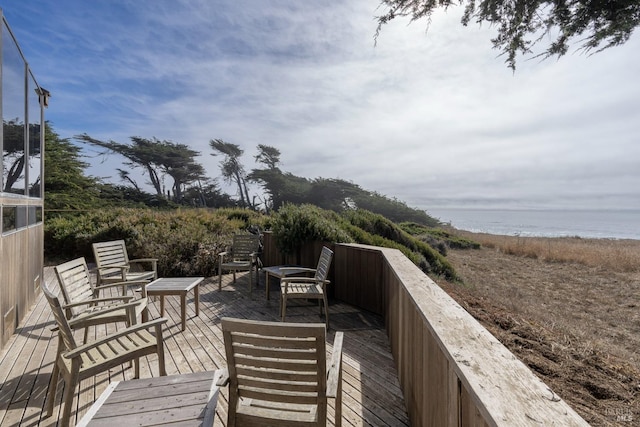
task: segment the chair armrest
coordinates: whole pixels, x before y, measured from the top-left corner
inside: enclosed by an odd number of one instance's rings
[[[228,370],[229,369],[226,368],[215,371],[220,373],[220,375],[217,379],[216,385],[221,386],[227,386],[229,382],[229,375]]]
[[[100,284],[102,285],[96,287],[95,290],[100,291],[104,289],[112,288],[120,286],[133,285],[137,285],[147,281],[121,281],[119,282],[110,282],[107,284]]]
[[[298,271],[302,273],[314,273],[318,270],[312,268],[298,267],[280,267],[280,271],[286,272],[288,270],[294,270]]]
[[[139,305],[138,301],[121,304],[115,304],[99,307],[105,307],[88,313],[82,313],[68,321],[69,325],[74,326],[77,324],[81,324],[85,321],[89,319],[109,313],[124,309],[129,312],[128,313],[130,317],[135,316],[135,308]]]
[[[143,258],[139,259],[129,260],[129,264],[135,264],[150,263],[152,266],[153,271],[157,271],[157,265],[158,259],[156,258]]]
[[[161,330],[161,326],[169,320],[163,317],[147,322],[131,326],[116,333],[107,336],[103,339],[82,345],[70,351],[63,354],[64,358],[70,359],[75,358],[88,351],[105,343],[127,335],[133,332],[144,330],[154,327],[156,331]],[[163,339],[161,335],[157,336],[158,341]]]
[[[318,280],[312,277],[299,277],[292,276],[288,277],[280,278],[280,282],[283,283],[294,282],[298,282],[309,283],[318,282]]]
[[[106,275],[106,271],[114,269],[119,269],[120,271],[119,273],[123,281],[125,278],[126,274],[130,268],[128,265],[110,265],[108,266],[101,267],[95,269],[97,275],[100,280],[105,273]]]
[[[147,280],[128,280],[130,281],[113,282],[106,285],[102,285],[95,289],[99,290],[107,286],[111,287],[120,286],[141,286],[141,291],[142,297],[146,297],[146,286],[150,282]]]
[[[129,260],[129,263],[146,262],[156,262],[159,260],[156,258],[143,258],[139,259]]]
[[[333,347],[332,356],[327,375],[327,397],[341,399],[341,396],[337,396],[341,391],[340,383],[342,376],[342,355],[343,339],[344,335],[343,332],[336,332]]]
[[[96,305],[96,303],[105,302],[113,302],[120,301],[125,303],[130,301],[134,296],[120,296],[118,297],[113,297],[99,298],[71,303],[67,304],[63,304],[60,306],[64,309],[66,309],[86,305]]]
[[[130,268],[128,265],[117,265],[113,264],[115,265],[111,265],[98,268],[94,269],[98,272],[99,272],[102,270],[114,269],[127,270]]]

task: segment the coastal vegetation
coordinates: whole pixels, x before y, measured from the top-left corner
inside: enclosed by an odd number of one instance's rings
[[[87,135],[75,137],[80,141],[123,156],[126,169],[119,169],[120,177],[129,185],[117,186],[83,174],[87,164],[81,159],[80,150],[68,140],[62,139],[49,126],[46,133],[47,145],[45,248],[46,258],[52,260],[83,256],[91,258],[91,242],[124,238],[132,257],[157,257],[160,275],[214,275],[218,255],[230,244],[233,233],[253,227],[272,230],[277,244],[284,253],[291,252],[307,241],[318,240],[332,243],[352,242],[397,248],[425,272],[457,280],[456,273],[445,257],[448,245],[472,245],[439,229],[440,223],[421,210],[408,207],[405,203],[362,188],[344,180],[320,178],[310,180],[281,171],[278,167],[280,152],[272,146],[260,145],[256,161],[264,167],[247,173],[240,160],[244,151],[238,146],[218,139],[209,141],[215,156],[222,156],[221,177],[238,188],[238,201],[222,193],[194,159],[199,153],[184,145],[162,140],[132,137],[129,144],[96,140]],[[128,171],[139,167],[149,179],[155,193],[145,193]],[[250,195],[248,182],[260,185],[265,193],[259,197]],[[166,192],[162,185],[165,175],[173,179],[173,186]]]
[[[293,252],[305,242],[317,240],[333,243],[352,242],[396,248],[401,251],[427,274],[440,275],[451,280],[458,280],[453,268],[442,254],[423,241],[409,234],[381,215],[360,209],[348,210],[341,213],[322,209],[312,205],[299,205],[287,204],[270,215],[239,208],[204,209],[184,208],[172,210],[157,210],[146,208],[122,208],[106,210],[95,210],[73,215],[59,215],[47,221],[45,227],[45,252],[50,262],[82,256],[92,259],[91,243],[98,241],[125,239],[131,258],[142,258],[152,256],[158,259],[158,268],[160,275],[196,275],[211,276],[216,274],[218,254],[226,249],[231,242],[233,233],[254,228],[272,230],[278,248],[285,253]],[[439,245],[447,245],[446,240],[441,240]]]
[[[620,272],[640,272],[640,241],[636,240],[602,239],[593,239],[577,237],[563,237],[551,238],[510,236],[481,233],[474,233],[457,230],[455,234],[465,239],[487,248],[498,250],[506,254],[532,258],[552,263],[579,263],[586,266],[605,268]]]

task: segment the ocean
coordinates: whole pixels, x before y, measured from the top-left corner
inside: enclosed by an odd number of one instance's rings
[[[560,237],[565,236],[589,238],[640,239],[640,210],[562,210],[542,209],[538,210],[528,209],[478,209],[456,208],[427,209],[428,214],[444,223],[449,223],[457,229],[494,234],[545,237]]]

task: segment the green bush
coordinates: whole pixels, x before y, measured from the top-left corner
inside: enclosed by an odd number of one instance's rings
[[[446,248],[463,249],[478,249],[482,246],[479,243],[463,237],[457,236],[444,229],[424,226],[416,223],[408,222],[404,222],[399,224],[399,225],[403,230],[417,238],[435,247],[444,247],[444,249],[439,252],[446,254]]]
[[[270,217],[244,209],[180,209],[168,211],[161,211],[150,209],[118,209],[94,211],[80,215],[55,217],[45,222],[45,255],[48,262],[63,261],[82,256],[93,262],[92,242],[124,239],[130,258],[157,258],[159,274],[163,276],[216,275],[218,255],[231,244],[233,234],[254,227],[272,230],[276,245],[282,253],[294,253],[304,242],[317,241],[333,243],[359,243],[399,249],[426,273],[438,274],[454,280],[458,277],[448,261],[430,245],[413,236],[382,216],[363,210],[349,210],[340,214],[311,205],[298,205],[286,204]]]
[[[233,234],[252,225],[263,226],[265,221],[260,214],[247,211],[245,216],[242,209],[224,210],[192,209],[181,209],[170,211],[160,211],[148,209],[116,209],[108,211],[95,211],[78,216],[53,218],[45,223],[45,255],[48,261],[61,261],[83,256],[89,261],[93,261],[92,242],[125,239],[129,257],[133,259],[138,258],[158,258],[159,276],[180,276],[195,275],[210,276],[216,274],[218,254],[226,249],[231,242]]]
[[[360,209],[347,210],[340,214],[311,205],[300,205],[284,204],[273,217],[271,225],[276,244],[279,250],[285,253],[292,253],[305,242],[312,241],[322,241],[334,243],[345,243],[352,242],[399,249],[426,273],[432,273],[444,276],[453,280],[457,280],[457,276],[452,266],[440,253],[427,244],[415,238],[381,215]]]
[[[426,273],[433,273],[444,276],[452,280],[459,280],[453,268],[443,254],[436,250],[429,244],[416,238],[405,231],[397,225],[381,215],[360,209],[344,211],[342,216],[352,224],[360,228],[375,236],[379,236],[395,244],[392,245],[383,241],[374,244],[379,246],[390,247],[396,247],[400,250]],[[358,242],[362,243],[373,244],[367,242]]]
[[[301,205],[285,204],[272,216],[271,227],[277,248],[283,253],[288,254],[295,252],[303,243],[311,241],[318,241],[336,243],[347,243],[354,241],[340,226],[340,216],[332,211],[324,210],[313,205],[305,204]]]

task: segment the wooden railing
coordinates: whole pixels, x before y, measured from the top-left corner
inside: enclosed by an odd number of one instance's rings
[[[332,278],[332,292],[334,298],[383,315],[411,423],[415,426],[589,426],[586,422],[455,301],[398,250],[355,244],[328,245],[334,250]],[[322,244],[316,243],[305,245],[297,254],[287,257],[279,255],[270,235],[265,235],[265,265],[287,263],[313,267]]]

